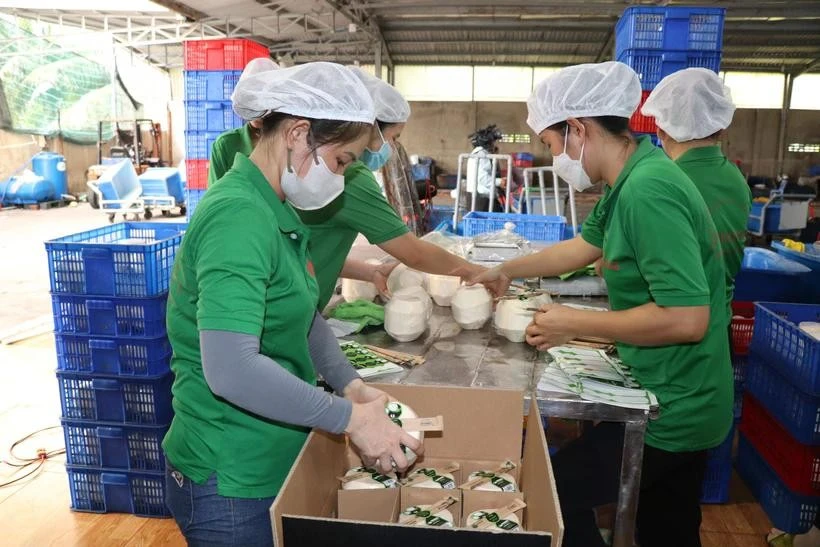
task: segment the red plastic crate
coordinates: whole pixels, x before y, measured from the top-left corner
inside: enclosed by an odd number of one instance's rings
[[[803,445],[795,440],[765,409],[761,403],[747,393],[744,397],[743,412],[740,429],[758,452],[775,471],[781,480],[794,492],[810,496],[820,495],[820,446]]]
[[[750,345],[754,329],[754,302],[749,302],[733,301],[732,306],[731,333],[732,349],[733,353],[738,356],[743,356],[748,355]]]
[[[187,188],[195,190],[204,190],[208,188],[208,180],[209,160],[195,160],[187,159],[185,163],[187,179]]]
[[[630,120],[630,128],[633,132],[642,133],[649,133],[654,134],[657,132],[657,128],[654,117],[648,117],[641,114],[641,109],[652,91],[643,91],[640,105]]]
[[[261,44],[245,39],[222,39],[218,40],[207,40],[185,41],[184,46],[184,70],[243,70],[248,62],[256,58],[270,57],[269,49]]]

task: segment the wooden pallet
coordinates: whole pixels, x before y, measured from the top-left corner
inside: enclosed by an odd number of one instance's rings
[[[18,208],[23,208],[29,210],[44,210],[68,206],[71,200],[55,200],[43,202],[17,205]]]

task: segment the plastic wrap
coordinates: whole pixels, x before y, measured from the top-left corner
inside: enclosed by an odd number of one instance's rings
[[[382,170],[385,194],[388,201],[395,210],[412,233],[418,236],[423,235],[423,213],[413,181],[411,165],[402,144],[396,141],[392,143],[394,152]]]
[[[533,253],[529,240],[514,232],[516,225],[511,222],[507,222],[502,231],[490,232],[473,236],[473,242],[468,258],[474,262],[500,263]]]

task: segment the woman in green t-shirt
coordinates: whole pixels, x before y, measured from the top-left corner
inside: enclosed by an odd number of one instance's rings
[[[709,449],[724,441],[732,425],[733,383],[726,333],[725,280],[717,232],[701,194],[680,169],[645,137],[637,139],[629,132],[628,123],[641,98],[639,77],[625,64],[612,62],[567,67],[539,83],[528,102],[528,123],[550,149],[557,174],[579,192],[603,180],[604,193],[584,225],[580,236],[534,255],[514,260],[475,278],[474,282],[494,283],[497,294],[505,291],[511,279],[560,275],[586,266],[601,258],[612,311],[602,313],[553,304],[542,307],[527,330],[527,342],[540,349],[560,345],[582,335],[616,339],[619,353],[643,387],[656,394],[660,406],[658,419],[650,421],[646,433],[636,537],[642,547],[698,546],[701,516],[699,502]],[[592,508],[617,500],[623,442],[623,426],[603,422],[557,453],[552,460],[566,528],[565,547],[604,547]]]

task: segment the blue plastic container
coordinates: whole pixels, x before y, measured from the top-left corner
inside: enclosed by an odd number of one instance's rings
[[[115,512],[132,514],[145,517],[165,517],[171,516],[165,504],[165,473],[127,472],[112,470],[92,470],[68,465],[66,469],[69,479],[71,506],[74,511],[101,513]]]
[[[751,344],[751,350],[768,364],[777,370],[804,393],[820,398],[820,342],[797,326],[802,322],[820,322],[820,305],[779,303],[767,303],[756,304],[754,333]]]
[[[187,190],[186,205],[186,217],[189,223],[199,202],[204,195],[207,190],[191,190]]]
[[[131,297],[141,297],[156,296],[167,292],[174,260],[187,224],[181,223],[140,223],[124,222],[52,240],[45,243],[49,263],[51,292],[84,295]]]
[[[125,426],[118,424],[62,420],[66,451],[67,464],[99,469],[103,468],[130,471],[165,471],[165,460],[161,445],[162,441],[170,426],[166,425],[156,426]]]
[[[213,143],[223,131],[186,131],[186,157],[189,159],[210,159],[210,155]]]
[[[720,51],[722,47],[725,8],[691,7],[649,7],[633,6],[625,9],[616,26],[616,58],[626,49]]]
[[[781,208],[779,203],[769,205],[766,209],[763,231],[765,233],[776,233],[780,232],[779,228]],[[760,227],[760,220],[757,218],[752,218],[752,215],[759,217],[763,209],[764,203],[760,202],[753,202],[751,207],[750,216],[747,222],[747,230],[754,232],[758,232]]]
[[[779,242],[773,242],[772,246],[776,251],[779,254],[790,260],[797,262],[811,269],[812,273],[804,278],[804,293],[805,297],[804,301],[808,303],[816,303],[820,304],[820,252],[815,252],[813,245],[806,245],[806,252],[799,252],[788,248]]]
[[[90,376],[85,374],[57,371],[57,376],[61,399],[62,417],[68,420],[90,420],[135,425],[168,425],[173,417],[171,389],[174,374],[169,373],[162,376],[139,378],[104,376]]]
[[[139,197],[142,193],[142,188],[138,176],[134,167],[130,160],[121,160],[106,169],[97,181],[97,186],[104,200],[124,200]],[[113,204],[107,207],[115,209],[120,208],[118,204]]]
[[[820,445],[820,398],[803,392],[800,388],[794,385],[768,363],[752,352],[749,358],[745,389],[756,398],[777,421],[800,443],[810,445]]]
[[[185,101],[230,101],[232,94],[241,74],[241,71],[187,71],[185,74]]]
[[[185,199],[184,189],[181,174],[177,168],[149,168],[143,174],[138,177],[143,190],[142,195],[145,197],[159,197],[172,196],[179,203],[183,203]]]
[[[734,423],[729,433],[724,441],[718,446],[708,451],[708,460],[706,472],[702,486],[701,503],[727,503],[729,495],[729,487],[732,471],[732,449],[735,433]]]
[[[167,295],[143,298],[102,298],[55,294],[52,298],[52,307],[56,334],[68,334],[126,338],[131,337],[141,337],[146,338],[164,336],[166,332],[165,319]]]
[[[227,130],[237,128],[243,126],[243,120],[234,113],[231,102],[227,101],[219,102],[208,102],[190,101],[185,104],[186,110],[186,129],[190,131],[212,131],[223,132]]]
[[[800,302],[806,299],[804,288],[807,277],[811,276],[811,270],[803,265],[785,258],[767,249],[748,247],[744,251],[744,256],[741,267],[735,280],[734,300],[741,301]]]
[[[737,466],[738,473],[750,489],[775,527],[786,532],[795,534],[805,532],[812,526],[820,505],[820,497],[804,496],[793,492],[782,482],[776,473],[757,452],[742,433],[739,436]]]
[[[52,200],[56,197],[54,185],[49,181],[39,177],[25,179],[18,177],[10,177],[8,180],[0,182],[0,203],[11,205],[19,205],[34,204]]]
[[[437,227],[443,222],[450,220],[451,222],[454,212],[454,207],[448,206],[435,205],[431,208],[428,226],[433,227]]]
[[[506,223],[511,222],[516,225],[514,232],[532,241],[562,241],[566,224],[566,218],[558,216],[524,215],[520,214],[472,211],[463,217],[465,236],[473,236],[484,233],[503,230]]]
[[[721,59],[721,52],[695,51],[672,51],[637,49],[626,49],[618,55],[617,60],[624,63],[633,68],[640,78],[642,90],[653,90],[663,78],[682,69],[696,67],[706,68],[715,72],[719,71]]]
[[[76,335],[63,335],[57,334],[56,339],[58,370],[93,374],[130,376],[139,377],[155,376],[168,373],[172,351],[168,338],[164,335],[156,338],[107,338]]]
[[[68,184],[67,169],[65,157],[59,154],[48,152],[41,152],[32,157],[32,169],[34,173],[42,177],[53,185],[55,199],[61,199],[62,195],[68,194]]]

